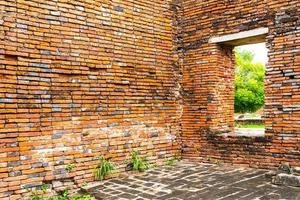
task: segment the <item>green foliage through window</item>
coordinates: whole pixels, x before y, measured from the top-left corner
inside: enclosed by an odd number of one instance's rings
[[[235,53],[236,66],[235,75],[235,101],[234,106],[236,114],[237,113],[255,112],[263,107],[264,103],[265,95],[264,87],[265,69],[264,65],[260,63],[253,63],[254,55],[251,51],[242,51],[236,50]]]

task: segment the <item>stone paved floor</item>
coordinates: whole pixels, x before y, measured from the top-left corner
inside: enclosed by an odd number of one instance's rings
[[[237,199],[242,200],[274,200],[278,199],[296,200],[300,200],[300,188],[296,188],[272,185],[264,176],[267,171],[229,166],[221,166],[202,164],[198,164],[185,161],[180,161],[176,166],[170,167],[166,166],[153,169],[142,175],[133,175],[123,179],[113,179],[103,182],[102,185],[92,189],[93,193],[96,199],[113,200],[141,200],[145,199],[178,200],[233,200]]]

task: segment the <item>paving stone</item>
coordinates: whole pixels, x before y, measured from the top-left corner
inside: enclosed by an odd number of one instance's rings
[[[300,176],[296,176],[292,174],[286,174],[282,173],[280,174],[279,174],[273,177],[272,182],[273,183],[279,185],[285,185],[297,187],[300,187]]]

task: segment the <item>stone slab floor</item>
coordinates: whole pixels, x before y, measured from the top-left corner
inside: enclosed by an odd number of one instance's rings
[[[96,199],[113,200],[142,200],[146,199],[177,200],[236,200],[274,200],[278,199],[296,200],[300,200],[300,188],[289,187],[272,185],[269,180],[264,177],[266,171],[254,169],[244,168],[233,166],[222,166],[194,163],[186,161],[180,161],[177,165],[172,167],[165,166],[149,170],[145,173],[136,175],[131,175],[126,178],[113,179],[102,182],[100,186],[92,188],[92,193]]]

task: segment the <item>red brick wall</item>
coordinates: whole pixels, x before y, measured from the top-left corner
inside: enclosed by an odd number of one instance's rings
[[[242,164],[255,167],[274,167],[285,161],[298,165],[300,164],[300,123],[300,86],[300,58],[299,53],[300,49],[299,28],[300,18],[299,20],[300,2],[295,0],[269,1],[250,1],[246,0],[238,1],[227,1],[211,0],[205,1],[185,0],[183,4],[183,17],[181,21],[184,53],[183,76],[183,100],[184,110],[182,120],[183,157],[196,157],[205,160],[210,157],[230,163]],[[218,133],[232,129],[233,119],[233,96],[230,77],[233,73],[229,68],[233,68],[232,55],[227,48],[218,44],[212,44],[208,42],[209,38],[268,26],[269,30],[266,41],[269,52],[269,63],[267,67],[266,82],[266,104],[265,108],[266,138],[222,137]]]
[[[83,183],[93,180],[93,169],[98,162],[98,157],[103,155],[121,164],[132,149],[138,149],[152,161],[162,161],[175,155],[180,152],[178,137],[180,129],[180,99],[178,81],[178,65],[174,49],[177,42],[172,40],[177,30],[173,26],[176,21],[176,6],[169,1],[152,0],[108,1],[104,0],[92,1],[49,1],[32,0],[28,1],[0,1],[0,176],[0,199],[18,199],[31,188],[42,185],[43,182],[52,184],[56,190],[64,188],[62,184],[75,188]],[[73,162],[76,166],[70,174],[66,170],[66,165]]]
[[[93,180],[93,168],[98,163],[97,157],[103,155],[120,163],[121,172],[124,168],[123,161],[131,150],[137,148],[152,161],[162,161],[169,157],[180,154],[181,149],[185,158],[199,158],[203,160],[211,157],[230,163],[246,164],[255,167],[273,167],[284,161],[300,165],[299,82],[300,78],[299,37],[299,4],[297,0],[269,1],[231,1],[159,0],[148,1],[142,0],[112,1],[103,0],[93,1],[45,1],[32,0],[28,1],[0,1],[0,199],[18,199],[26,194],[28,189],[41,186],[43,182],[51,184],[56,191],[67,187],[74,189],[82,184]],[[253,29],[259,27],[269,27],[269,33],[266,39],[269,50],[269,63],[267,74],[266,124],[268,138],[247,138],[223,137],[217,133],[233,130],[233,61],[231,48],[208,43],[208,38]],[[65,167],[72,162],[77,166],[68,174]]]

